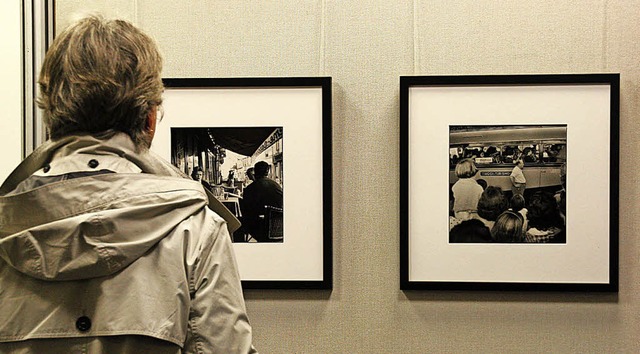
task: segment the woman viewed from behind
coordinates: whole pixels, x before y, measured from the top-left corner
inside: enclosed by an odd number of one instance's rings
[[[479,202],[478,200],[477,215],[479,220],[481,221],[490,229],[492,228],[499,215],[503,213],[508,207],[508,202],[501,189],[494,186],[489,186],[482,193]]]
[[[477,174],[478,171],[473,160],[469,158],[460,161],[456,166],[455,171],[456,175],[459,179],[452,187],[454,202],[453,210],[457,219],[462,220],[467,220],[472,218],[477,212],[478,202],[483,191],[483,189],[476,181],[473,177]]]
[[[516,194],[512,196],[510,202],[510,206],[509,210],[518,213],[522,216],[524,221],[523,228],[525,232],[528,228],[528,222],[527,215],[528,211],[525,207],[526,203],[524,198],[521,194]]]
[[[518,243],[524,241],[524,220],[521,214],[511,211],[506,211],[499,215],[491,231],[492,238],[495,242],[508,243]]]

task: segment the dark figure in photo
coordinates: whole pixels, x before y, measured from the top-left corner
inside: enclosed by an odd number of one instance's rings
[[[213,192],[211,186],[207,181],[203,180],[204,173],[201,167],[197,166],[195,167],[194,167],[191,175],[192,179],[199,181],[208,191]]]
[[[259,161],[254,166],[254,176],[255,180],[244,189],[241,205],[244,226],[246,231],[258,242],[282,242],[281,229],[279,235],[272,235],[273,231],[270,227],[270,216],[279,218],[279,222],[282,222],[283,193],[282,188],[278,183],[268,177],[270,168],[269,164],[263,161]]]
[[[557,201],[551,193],[543,191],[538,191],[532,195],[528,203],[528,214],[529,228],[526,233],[526,242],[531,243],[566,243],[566,237],[564,223]]]
[[[451,230],[449,236],[449,243],[489,243],[493,241],[490,230],[486,227],[482,221],[475,219],[469,219],[471,220],[466,220],[455,226]]]
[[[524,217],[519,213],[508,210],[499,215],[491,231],[491,236],[495,242],[504,243],[520,243],[524,241]]]
[[[255,179],[254,169],[255,168],[251,167],[247,169],[246,174],[247,177],[250,182],[248,183],[250,183],[256,180]]]
[[[508,209],[508,202],[501,189],[494,186],[488,186],[483,192],[478,203],[478,219],[481,221],[490,229],[492,228],[499,215]]]
[[[522,217],[524,222],[522,227],[525,233],[528,228],[528,222],[527,215],[528,211],[525,207],[526,203],[525,199],[523,195],[516,194],[512,196],[510,202],[510,206],[509,210],[515,212],[519,213]]]

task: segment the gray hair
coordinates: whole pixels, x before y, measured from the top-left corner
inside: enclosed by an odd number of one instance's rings
[[[146,123],[149,113],[162,103],[163,86],[161,77],[162,59],[155,43],[150,37],[130,23],[122,20],[107,20],[95,14],[77,21],[62,32],[53,42],[46,55],[39,77],[40,94],[37,102],[39,107],[44,110],[44,120],[51,138],[55,139],[74,134],[93,134],[109,132],[123,132],[129,135],[138,148],[147,149],[150,145],[152,136],[147,130]]]

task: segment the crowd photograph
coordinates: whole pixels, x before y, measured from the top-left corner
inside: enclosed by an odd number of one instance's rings
[[[284,184],[283,161],[283,127],[206,127],[204,128],[171,128],[171,144],[172,164],[195,180],[199,181],[203,187],[224,205],[242,224],[241,228],[232,234],[232,242],[259,243],[284,243],[283,216],[283,188]]]
[[[566,125],[550,126],[451,126],[449,155],[450,165],[449,192],[449,243],[567,243],[566,224],[566,166]]]

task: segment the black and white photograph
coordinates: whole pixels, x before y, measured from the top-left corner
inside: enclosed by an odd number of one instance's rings
[[[615,74],[525,74],[518,75],[404,76],[400,79],[400,288],[406,290],[518,290],[541,291],[594,291],[615,292],[618,288],[618,217],[619,76]]]
[[[255,78],[164,78],[163,111],[162,122],[157,127],[151,151],[160,155],[189,178],[200,183],[207,192],[207,203],[226,223],[244,288],[307,288],[330,289],[333,283],[332,212],[332,109],[331,77],[262,77]]]
[[[566,125],[450,125],[449,130],[449,243],[567,243],[566,214],[567,129]]]
[[[199,127],[195,128],[171,128],[171,163],[195,180],[200,181],[204,188],[213,194],[241,223],[241,227],[233,233],[231,241],[255,244],[272,242],[283,243],[284,239],[283,217],[284,213],[283,206],[284,174],[283,131],[282,127]]]

